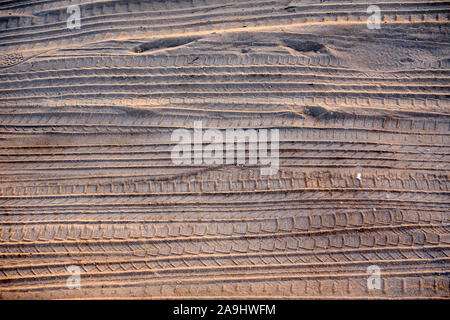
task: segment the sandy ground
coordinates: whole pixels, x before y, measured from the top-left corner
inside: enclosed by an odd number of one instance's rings
[[[228,297],[257,298],[449,298],[450,242],[449,229],[450,89],[449,2],[440,1],[273,1],[265,0],[93,1],[19,0],[0,2],[0,296],[5,299],[100,298],[197,298]],[[197,120],[207,129],[280,129],[280,170],[272,176],[261,176],[260,165],[176,165],[171,161],[172,131],[181,128],[191,129]],[[73,3],[81,8],[81,28],[67,29],[67,7]],[[381,29],[369,29],[366,23],[370,3],[381,8]],[[380,271],[380,288],[369,289],[367,267],[376,265]],[[80,268],[80,288],[70,289],[71,265]]]

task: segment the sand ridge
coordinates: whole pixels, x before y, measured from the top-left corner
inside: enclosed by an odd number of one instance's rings
[[[67,28],[67,8],[72,1],[50,0],[0,1],[0,297],[4,299],[181,298],[268,298],[305,299],[449,298],[449,228],[449,139],[449,3],[444,1],[258,1],[216,0],[171,1],[79,1],[81,27],[71,30]],[[200,120],[204,129],[279,130],[279,170],[275,175],[262,175],[258,164],[174,164],[170,152],[176,144],[170,137],[175,129],[191,130]],[[381,9],[381,29],[367,29],[367,6],[378,5]],[[369,289],[367,267],[375,265],[381,269],[381,288]],[[68,287],[69,266],[79,267],[81,286],[75,290]]]

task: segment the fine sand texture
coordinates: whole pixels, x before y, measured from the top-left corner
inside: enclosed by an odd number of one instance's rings
[[[312,299],[449,298],[450,238],[449,162],[450,158],[450,55],[449,2],[413,0],[334,0],[178,0],[156,1],[76,0],[0,0],[0,299],[100,299],[243,298]],[[261,175],[261,164],[175,164],[171,158],[174,129],[192,129],[199,120],[204,129],[279,129],[279,171],[273,175]],[[376,4],[380,9],[380,29],[367,28],[367,7]],[[81,28],[68,29],[68,6],[80,7]],[[73,288],[74,268],[80,270],[79,287]],[[367,284],[375,277],[380,280],[374,289]],[[380,270],[373,276],[367,270]]]

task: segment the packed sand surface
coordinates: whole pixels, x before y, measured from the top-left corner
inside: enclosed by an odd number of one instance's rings
[[[253,0],[102,1],[6,0],[0,1],[0,297],[4,299],[110,298],[449,298],[450,244],[449,207],[450,113],[449,84],[450,72],[449,1]],[[279,129],[279,170],[270,176],[261,174],[261,164],[175,164],[170,156],[175,143],[171,137],[175,129],[191,129],[200,121],[204,129]],[[370,29],[367,24],[369,5],[380,7],[380,29]],[[68,28],[69,5],[80,7],[81,28]],[[370,266],[379,271],[379,287],[369,288]],[[74,268],[79,270],[79,287],[73,288]]]

